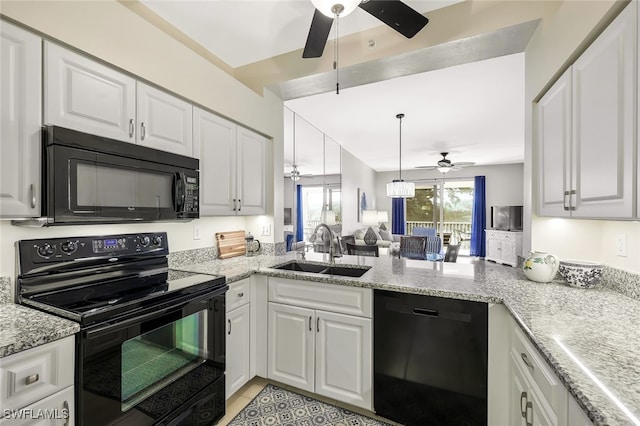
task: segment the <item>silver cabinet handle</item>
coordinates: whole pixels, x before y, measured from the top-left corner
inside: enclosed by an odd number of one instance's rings
[[[129,121],[129,137],[132,138],[134,134],[135,127],[134,125],[134,121],[135,120],[131,119]]]
[[[242,293],[241,291],[239,294],[238,292],[238,297],[243,297],[244,295],[243,291]]]
[[[320,317],[317,318],[316,329],[319,334],[320,330],[319,326],[320,318]]]
[[[525,353],[521,353],[521,357],[526,366],[533,371],[534,369],[534,368],[533,364],[529,361],[527,356]]]
[[[34,184],[30,184],[29,189],[30,198],[31,202],[31,208],[34,209],[35,209],[36,205],[36,199],[35,186]]]
[[[309,331],[312,331],[312,316],[309,316]]]
[[[35,383],[39,381],[39,374],[32,374],[34,375],[27,376],[25,380],[25,382],[27,386]]]
[[[526,416],[527,402],[528,397],[527,396],[527,392],[523,391],[522,393],[521,391],[520,409],[521,407],[521,415],[524,419]]]
[[[146,136],[146,130],[144,122],[142,122],[141,125],[141,140],[144,140]]]
[[[67,401],[65,400],[63,403],[63,411],[66,412],[66,417],[67,415],[65,422],[63,426],[68,426],[70,423],[71,414],[69,409],[69,405]]]
[[[527,402],[526,409],[526,414],[525,418],[526,422],[526,426],[533,426],[533,415],[532,402]],[[531,420],[529,420],[529,413],[531,413]]]
[[[570,207],[569,208],[569,203],[567,202],[567,198],[569,195],[569,191],[564,191],[563,202],[563,207],[565,211],[569,211]]]
[[[232,334],[231,333],[231,321],[232,320],[228,319],[228,335]]]
[[[238,211],[241,211],[241,199],[238,199]]]
[[[569,210],[574,211],[576,210],[576,202],[577,194],[576,190],[573,190],[569,191]]]
[[[238,200],[234,199],[233,200],[233,211],[236,211],[237,209],[237,205],[236,201]]]

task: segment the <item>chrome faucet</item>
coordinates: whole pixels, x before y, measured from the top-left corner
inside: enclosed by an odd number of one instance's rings
[[[329,234],[329,251],[330,263],[335,263],[335,257],[341,257],[342,253],[340,242],[338,239],[337,244],[337,253],[334,254],[334,248],[333,250],[334,244],[333,240],[334,238],[334,234],[330,227],[324,223],[320,223],[314,230],[315,235],[321,227],[326,229]],[[324,233],[323,236],[324,238]],[[325,243],[326,245],[326,240]]]

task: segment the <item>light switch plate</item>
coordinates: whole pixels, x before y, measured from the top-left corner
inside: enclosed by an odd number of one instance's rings
[[[261,235],[262,236],[270,236],[271,234],[271,225],[269,224],[262,226]]]
[[[617,241],[616,252],[618,256],[623,257],[627,257],[627,241],[626,234],[621,234],[617,236]]]

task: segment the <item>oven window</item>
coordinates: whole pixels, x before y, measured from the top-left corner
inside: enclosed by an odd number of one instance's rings
[[[206,321],[207,311],[200,311],[128,340],[122,344],[121,353],[122,360],[121,365],[121,392],[122,412],[127,410],[157,391],[195,368],[206,360],[208,356]]]
[[[92,207],[96,206],[107,207],[163,208],[171,208],[173,201],[172,196],[173,174],[154,172],[136,169],[130,169],[92,163],[86,163],[78,161],[75,166],[77,174],[76,189],[77,207]]]

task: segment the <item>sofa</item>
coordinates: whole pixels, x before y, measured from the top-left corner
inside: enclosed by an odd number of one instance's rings
[[[372,226],[374,233],[376,233],[377,240],[376,241],[376,245],[380,247],[388,247],[394,242],[400,242],[400,235],[396,235],[392,234],[390,230],[382,230],[377,226]],[[367,231],[369,227],[365,227],[352,232],[355,239],[355,243],[359,245],[365,245],[364,236]]]

